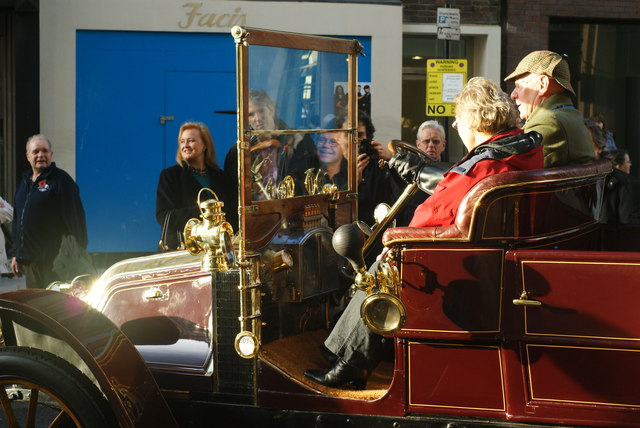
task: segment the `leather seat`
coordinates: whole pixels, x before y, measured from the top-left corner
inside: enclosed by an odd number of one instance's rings
[[[405,227],[388,229],[383,236],[383,243],[387,246],[419,242],[447,241],[528,244],[567,237],[596,227],[600,213],[604,185],[607,174],[611,171],[611,163],[607,160],[601,160],[590,164],[559,167],[539,170],[507,172],[488,177],[476,184],[462,200],[454,224],[440,227]]]

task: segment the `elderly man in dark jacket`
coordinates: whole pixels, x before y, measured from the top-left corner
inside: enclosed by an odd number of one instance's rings
[[[12,260],[12,272],[18,276],[26,272],[26,288],[43,288],[53,281],[68,278],[59,278],[53,268],[53,262],[59,252],[63,236],[68,235],[75,237],[76,242],[84,249],[87,244],[87,234],[84,210],[80,198],[78,186],[70,176],[52,162],[52,147],[48,139],[42,135],[35,135],[29,138],[26,147],[26,156],[32,168],[24,173],[16,191],[13,227],[14,247],[14,256]]]

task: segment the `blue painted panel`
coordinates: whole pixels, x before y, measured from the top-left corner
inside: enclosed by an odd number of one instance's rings
[[[165,155],[169,146],[175,147],[179,123],[171,122],[161,126],[159,119],[161,115],[172,115],[178,120],[187,117],[208,123],[215,110],[235,109],[235,88],[232,83],[232,97],[228,98],[228,80],[224,79],[225,91],[216,90],[215,84],[201,87],[202,79],[190,85],[187,79],[179,84],[185,105],[189,99],[202,110],[183,112],[168,111],[167,96],[178,82],[166,78],[169,72],[194,71],[215,72],[235,76],[235,46],[229,34],[187,34],[96,31],[78,31],[77,36],[76,162],[77,179],[86,211],[89,236],[89,252],[125,252],[152,251],[156,249],[160,228],[155,219],[155,198],[159,171],[175,163],[175,150],[171,156]],[[235,136],[235,119],[224,132]],[[167,124],[178,125],[174,132],[164,134]],[[205,105],[202,100],[213,100],[212,104]]]
[[[231,146],[235,144],[237,137],[235,73],[199,71],[195,72],[185,71],[168,71],[166,75],[167,80],[166,99],[167,111],[174,115],[174,120],[165,124],[166,134],[166,152],[165,163],[172,166],[175,162],[175,157],[178,145],[177,139],[180,126],[187,121],[198,121],[206,123],[212,135],[217,159],[219,166],[223,166],[225,156]],[[196,93],[192,88],[198,88]]]

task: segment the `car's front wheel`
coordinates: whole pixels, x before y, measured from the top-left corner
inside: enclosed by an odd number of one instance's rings
[[[92,427],[103,428],[118,426],[101,392],[84,374],[66,361],[48,352],[28,347],[0,347],[0,426],[15,427]]]

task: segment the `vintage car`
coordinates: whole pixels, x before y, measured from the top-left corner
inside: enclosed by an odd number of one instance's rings
[[[186,248],[117,262],[92,283],[80,279],[45,290],[21,290],[0,294],[0,319],[4,343],[0,349],[0,398],[3,426],[31,426],[50,415],[50,426],[110,427],[291,426],[469,427],[476,426],[640,426],[640,290],[634,282],[640,277],[640,228],[607,226],[598,222],[610,166],[609,162],[496,175],[479,182],[465,197],[453,226],[434,228],[391,227],[390,220],[417,187],[410,183],[395,205],[371,227],[357,223],[356,148],[356,104],[357,62],[361,47],[357,41],[236,27],[238,120],[238,226],[227,223],[222,202],[205,196],[198,200],[202,215],[185,225]],[[360,314],[371,329],[389,338],[389,354],[373,372],[363,390],[324,387],[304,377],[303,370],[329,368],[318,349],[346,302],[352,284],[369,292]],[[282,158],[302,140],[333,133],[349,139],[343,184],[328,179],[320,168],[295,171],[283,177],[267,172],[271,161],[255,147],[265,137],[279,139]],[[256,89],[265,92],[278,103],[276,130],[250,126],[249,97]],[[336,129],[320,119],[334,115],[333,91],[338,83],[348,87],[347,125]],[[381,238],[387,248],[376,269],[366,270],[362,254]],[[416,150],[400,143],[397,150]]]

